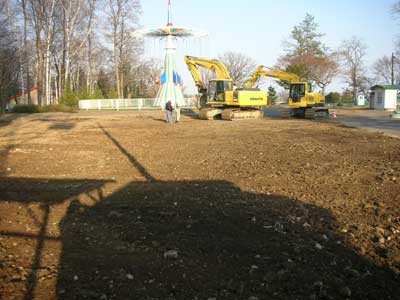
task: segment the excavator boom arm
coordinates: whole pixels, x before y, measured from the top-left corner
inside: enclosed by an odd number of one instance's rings
[[[245,87],[247,88],[251,88],[257,81],[260,77],[269,77],[274,78],[291,83],[300,81],[300,80],[299,76],[293,73],[283,71],[275,69],[265,67],[261,65],[257,67],[257,68],[253,73],[249,80],[245,83]]]
[[[193,78],[197,86],[200,88],[204,87],[204,83],[203,83],[200,71],[199,72],[198,67],[202,67],[215,73],[217,80],[232,80],[225,66],[220,62],[216,60],[209,60],[204,58],[200,58],[191,56],[185,56],[184,59]]]

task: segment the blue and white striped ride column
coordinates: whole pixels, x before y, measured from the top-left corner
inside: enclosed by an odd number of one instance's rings
[[[166,51],[164,63],[164,70],[161,76],[160,80],[161,86],[157,94],[154,104],[153,106],[164,107],[167,101],[171,100],[173,107],[177,104],[181,107],[184,106],[184,99],[182,91],[182,84],[181,77],[178,73],[176,69],[176,45],[175,40],[176,38],[172,35],[168,35],[166,41]]]

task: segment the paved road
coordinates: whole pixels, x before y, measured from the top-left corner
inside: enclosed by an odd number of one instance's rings
[[[364,109],[357,110],[349,109],[335,109],[337,116],[337,121],[347,126],[362,128],[370,131],[379,132],[383,132],[383,133],[391,136],[400,138],[400,120],[396,119],[391,119],[389,116],[391,112],[374,110]],[[279,107],[270,107],[265,109],[265,116],[275,118],[279,118]]]
[[[349,126],[366,129],[367,130],[377,132],[382,132],[388,135],[400,138],[400,120],[390,118],[390,112],[385,111],[363,110],[336,110],[337,114],[337,120],[343,124]]]

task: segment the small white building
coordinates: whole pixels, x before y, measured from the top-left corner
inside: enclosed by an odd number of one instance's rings
[[[372,87],[371,86],[370,101],[370,108],[374,109],[391,110],[396,110],[397,102],[397,93],[399,89],[400,91],[400,86],[396,85],[376,85]]]
[[[358,95],[356,99],[356,103],[355,104],[360,106],[364,106],[365,104],[365,96],[363,95]]]

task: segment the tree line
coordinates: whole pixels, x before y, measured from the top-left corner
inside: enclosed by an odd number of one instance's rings
[[[38,87],[38,104],[43,105],[69,100],[72,94],[87,98],[113,95],[118,98],[152,95],[157,88],[155,83],[161,69],[160,62],[150,59],[145,59],[143,55],[143,41],[134,38],[131,33],[137,29],[141,8],[139,0],[2,0],[0,4],[0,99],[4,99],[20,91],[34,86]],[[27,101],[31,103],[30,94],[27,93]]]
[[[390,55],[385,55],[370,66],[366,64],[367,45],[360,37],[352,36],[342,41],[338,47],[334,48],[329,47],[322,42],[324,34],[318,31],[319,26],[312,15],[306,14],[305,18],[292,29],[289,40],[284,41],[284,52],[277,60],[275,67],[281,70],[297,74],[302,80],[312,82],[319,87],[324,95],[327,87],[336,79],[342,79],[346,86],[341,96],[334,92],[333,97],[327,97],[333,101],[341,100],[349,102],[356,99],[359,94],[367,95],[369,88],[375,84],[388,84],[400,82],[400,40],[394,47],[394,60]],[[238,53],[227,53],[219,57],[227,66],[236,84],[240,86],[255,68],[255,61]],[[400,16],[400,0],[392,6],[391,13],[397,20]],[[276,91],[270,86],[268,91],[269,96],[277,100]],[[279,82],[282,86],[287,87],[286,82]]]
[[[366,65],[366,55],[369,48],[362,39],[356,36],[352,36],[347,39],[343,40],[339,46],[335,48],[330,48],[322,42],[323,33],[319,32],[317,23],[312,15],[306,14],[305,18],[297,25],[293,29],[288,40],[284,41],[284,52],[278,59],[275,67],[279,69],[297,74],[302,80],[312,82],[319,87],[324,95],[327,87],[332,83],[334,79],[342,79],[345,84],[345,88],[342,94],[334,93],[328,97],[332,101],[338,101],[351,102],[360,94],[367,95],[369,88],[375,84],[391,84],[392,80],[395,84],[400,82],[400,41],[394,46],[395,60],[387,54],[379,59],[370,66]],[[400,14],[400,0],[392,8],[391,12],[394,18],[399,18]],[[274,88],[269,87],[268,94],[275,99],[277,98]],[[241,76],[238,81],[251,74],[246,69],[242,69],[247,76]],[[281,85],[285,87],[286,83],[280,82]],[[249,65],[254,65],[251,61]],[[393,65],[393,75],[392,72],[392,63]]]

